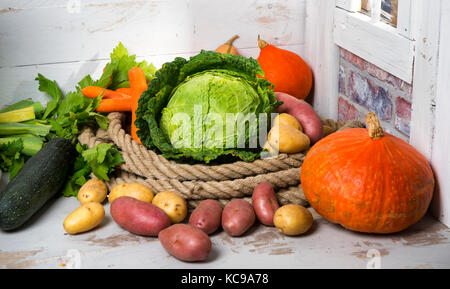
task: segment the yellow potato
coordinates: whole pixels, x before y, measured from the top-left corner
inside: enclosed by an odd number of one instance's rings
[[[278,154],[278,151],[274,148],[272,147],[268,141],[266,141],[265,146],[264,144],[263,149],[268,150],[266,151],[270,154],[268,155],[274,156]]]
[[[300,131],[290,126],[279,124],[281,125],[274,126],[270,131],[268,135],[268,140],[271,146],[276,150],[278,148],[279,153],[289,153],[289,154],[302,152],[308,149],[310,145],[310,141],[309,137]]]
[[[299,205],[294,204],[290,204],[279,208],[275,213],[274,218],[274,224],[277,229],[282,233],[290,236],[294,236],[306,233],[309,230],[313,223],[313,218],[311,212],[305,208]]]
[[[83,205],[72,212],[65,220],[63,224],[65,231],[71,234],[76,234],[84,232],[91,230],[99,225],[103,220],[105,215],[105,211],[103,207],[100,203],[96,202],[91,202]]]
[[[283,114],[279,114],[274,120],[274,122],[272,127],[279,125],[285,125],[290,126],[294,128],[303,132],[303,128],[297,119],[291,115],[286,113],[281,113]]]
[[[112,203],[115,199],[119,197],[126,196],[131,197],[144,202],[151,203],[155,194],[147,186],[137,183],[125,183],[121,184],[115,186],[111,191],[108,197],[109,202]]]
[[[107,195],[107,191],[108,191],[106,184],[102,181],[98,179],[94,178],[85,183],[80,189],[78,193],[78,199],[81,204],[85,204],[91,202],[95,202],[102,203],[105,199]]]
[[[169,217],[172,223],[178,223],[182,222],[185,218],[187,214],[187,204],[185,200],[179,195],[173,192],[159,192],[153,199],[152,204],[153,204],[163,210]]]

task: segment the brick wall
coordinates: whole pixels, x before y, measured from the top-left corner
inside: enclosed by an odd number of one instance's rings
[[[358,119],[364,121],[366,114],[371,111],[377,114],[385,131],[408,141],[410,133],[411,109],[411,105],[412,89],[411,85],[384,71],[374,65],[341,48],[340,59],[339,101],[338,108],[339,121],[354,119]]]

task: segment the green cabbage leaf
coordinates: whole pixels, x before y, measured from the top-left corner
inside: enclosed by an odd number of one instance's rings
[[[150,83],[148,90],[141,95],[136,116],[135,124],[138,129],[137,133],[143,144],[149,148],[160,152],[167,158],[180,160],[186,162],[222,162],[239,160],[252,161],[260,157],[261,149],[269,127],[270,115],[280,104],[275,97],[272,84],[257,75],[265,75],[258,62],[254,59],[236,55],[215,53],[211,51],[204,51],[188,60],[177,58],[172,62],[165,63]]]

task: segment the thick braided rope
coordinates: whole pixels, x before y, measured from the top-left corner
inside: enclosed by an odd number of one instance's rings
[[[79,137],[80,143],[85,144],[91,147],[103,142],[114,142],[121,150],[125,163],[121,165],[120,169],[149,179],[162,180],[197,181],[221,181],[239,179],[251,176],[256,176],[300,167],[305,157],[302,153],[289,155],[281,154],[273,158],[257,160],[253,162],[249,163],[241,161],[230,164],[226,164],[214,166],[181,164],[171,161],[139,144],[133,140],[130,135],[126,133],[122,126],[124,114],[120,113],[110,113],[108,116],[110,120],[110,124],[107,132],[103,130],[99,129],[96,136],[91,129],[85,129]],[[361,123],[356,121],[344,123],[336,123],[331,120],[323,120],[323,123],[333,128],[333,131],[339,127],[343,128],[362,127]]]
[[[203,199],[216,199],[224,205],[234,198],[243,198],[251,201],[251,195],[255,186],[262,181],[267,181],[271,182],[278,191],[277,196],[278,200],[282,205],[292,203],[304,206],[308,205],[303,192],[299,183],[299,169],[292,169],[292,172],[288,172],[291,181],[274,180],[274,176],[270,176],[265,180],[265,177],[256,178],[252,177],[237,181],[225,181],[218,184],[213,184],[210,188],[211,182],[207,184],[200,182],[186,182],[182,183],[177,181],[162,183],[165,181],[159,181],[151,179],[145,179],[128,172],[122,171],[118,171],[117,176],[111,179],[107,184],[110,190],[117,184],[128,183],[140,183],[145,185],[156,192],[167,191],[175,191],[188,200],[188,203],[191,208],[195,208]],[[227,184],[222,184],[224,189],[231,189],[231,191],[225,193],[220,187],[221,183],[230,182]]]
[[[93,147],[101,143],[115,143],[122,151],[122,155],[125,161],[117,171],[116,176],[107,183],[110,189],[116,184],[136,182],[146,185],[156,193],[163,191],[175,191],[187,199],[192,209],[203,199],[217,199],[223,204],[234,198],[240,198],[249,199],[254,189],[259,183],[266,182],[271,183],[277,192],[277,196],[281,204],[293,203],[306,206],[307,202],[301,189],[300,180],[300,168],[305,156],[304,154],[287,155],[283,154],[271,159],[258,160],[252,163],[238,162],[216,166],[179,164],[168,160],[132,140],[122,127],[123,114],[119,113],[109,113],[110,123],[108,131],[98,129],[96,133],[87,127],[79,137],[80,143]],[[337,123],[332,120],[322,120],[323,125],[329,128],[328,133],[352,127],[364,127],[360,121],[341,122]]]
[[[241,198],[252,194],[255,187],[262,182],[267,182],[271,183],[275,190],[287,188],[291,186],[297,186],[300,182],[300,167],[273,173],[265,174],[239,179],[223,181],[181,181],[176,179],[168,180],[164,180],[146,179],[124,171],[120,171],[116,178],[117,179],[127,180],[133,182],[139,182],[145,184],[155,192],[168,191],[174,191],[178,193],[186,199],[202,200],[203,199],[226,199]]]

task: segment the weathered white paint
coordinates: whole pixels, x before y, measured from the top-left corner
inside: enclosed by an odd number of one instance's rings
[[[416,1],[422,1],[420,0],[398,0],[398,6],[397,27],[398,33],[412,40],[412,31],[411,27],[414,20],[412,16],[412,12],[414,11],[414,6]],[[361,10],[361,0],[336,0],[336,7],[338,7],[346,10],[349,12],[357,12]],[[374,22],[379,22],[380,10],[378,10],[376,17],[378,20]],[[377,7],[380,7],[382,1],[377,1]]]
[[[370,0],[371,14],[371,21],[372,23],[376,23],[380,22],[381,16],[381,4],[382,4],[381,0]]]
[[[449,125],[450,121],[448,111],[450,104],[448,96],[450,71],[449,67],[450,59],[449,23],[450,15],[448,1],[440,0],[425,1],[411,0],[399,0],[399,20],[397,29],[381,24],[369,23],[369,18],[358,13],[350,13],[351,9],[347,6],[346,10],[336,8],[334,37],[337,44],[402,79],[413,84],[413,101],[410,142],[431,162],[437,178],[437,190],[431,209],[436,217],[450,227],[450,159],[447,152],[450,145]],[[345,7],[341,5],[343,1],[337,0],[337,7]]]
[[[450,156],[449,152],[450,146],[450,116],[449,112],[450,106],[450,17],[450,1],[442,1],[441,12],[442,13],[440,26],[441,28],[440,34],[438,72],[436,93],[435,106],[435,132],[432,145],[432,163],[437,179],[437,189],[433,203],[433,212],[445,225],[450,226]]]
[[[398,12],[397,29],[400,34],[405,37],[411,40],[414,40],[414,35],[413,28],[415,20],[415,14],[416,10],[415,6],[417,2],[422,0],[398,0]]]
[[[73,90],[78,82],[85,76],[89,74],[95,79],[99,78],[103,68],[109,60],[93,60],[91,61],[83,61],[21,66],[17,67],[6,67],[0,68],[0,107],[11,104],[21,99],[31,98],[44,103],[48,100],[48,96],[38,91],[38,83],[34,80],[39,72],[48,78],[57,81],[64,93]],[[188,58],[198,53],[198,51],[189,53],[179,54],[151,55],[137,58],[139,61],[144,60],[151,62],[157,67],[161,67],[164,62],[172,61],[176,57],[181,57]],[[259,54],[259,48],[239,48],[239,53],[245,56],[256,58]],[[298,54],[304,56],[304,44],[299,45],[288,45],[282,47]],[[131,46],[128,51],[133,54],[135,53]]]
[[[2,40],[0,44],[0,67],[104,59],[108,58],[110,52],[119,40],[125,43],[139,56],[190,53],[204,49],[213,50],[236,33],[242,37],[235,44],[240,48],[257,47],[257,35],[261,34],[262,38],[276,45],[292,45],[304,43],[305,1],[283,0],[243,1],[236,0],[222,1],[194,0],[156,1],[124,0],[120,1],[82,0],[79,11],[72,11],[66,7],[67,1],[51,1],[46,5],[29,8],[25,1],[11,2],[12,8],[1,7],[0,28]]]
[[[350,12],[357,12],[361,10],[361,0],[336,0],[335,6],[346,10]]]
[[[411,84],[412,78],[414,51],[414,42],[399,34],[397,29],[381,22],[373,24],[371,18],[360,13],[351,13],[340,8],[336,8],[335,13],[335,18],[334,39],[336,44],[357,55],[386,71]]]
[[[45,101],[47,97],[38,92],[34,79],[38,72],[56,80],[64,91],[71,91],[77,82],[88,73],[95,77],[99,75],[113,48],[120,41],[128,48],[129,52],[160,67],[162,63],[173,60],[177,56],[188,57],[197,53],[202,49],[213,50],[236,33],[241,36],[234,44],[244,56],[256,58],[259,54],[257,43],[257,34],[270,43],[292,51],[303,56],[305,40],[304,41],[306,0],[255,0],[247,1],[231,0],[227,1],[189,0],[166,1],[118,0],[82,0],[78,1],[42,0],[0,1],[0,106],[10,104],[20,99],[30,97]]]
[[[0,268],[61,268],[76,267],[84,269],[93,268],[146,268],[179,269],[239,269],[252,268],[263,269],[267,268],[280,269],[313,268],[347,268],[366,269],[374,257],[367,253],[372,250],[379,253],[380,268],[450,268],[450,230],[429,216],[425,217],[420,223],[402,233],[384,236],[354,233],[326,221],[312,210],[315,222],[312,228],[307,234],[297,237],[288,237],[279,233],[277,229],[256,224],[244,236],[237,238],[229,237],[223,230],[211,235],[212,251],[207,261],[192,263],[181,262],[168,254],[161,245],[157,238],[136,236],[119,227],[111,217],[109,204],[105,203],[105,218],[100,226],[92,231],[76,235],[69,235],[64,230],[62,224],[67,215],[80,205],[75,198],[68,199],[61,197],[50,204],[20,230],[8,233],[0,231]]]
[[[430,160],[432,155],[432,145],[435,129],[435,112],[436,85],[438,74],[440,21],[441,5],[441,0],[435,0],[431,1],[420,1],[418,4],[418,12],[417,21],[415,25],[416,43],[413,95],[411,130],[411,144]]]
[[[306,32],[305,36],[307,45],[306,46],[305,57],[312,69],[314,74],[314,92],[313,99],[314,107],[320,116],[333,119],[337,119],[338,108],[339,50],[333,40],[333,31],[334,5],[333,1],[325,0],[308,0],[306,8],[307,13],[306,24]]]

